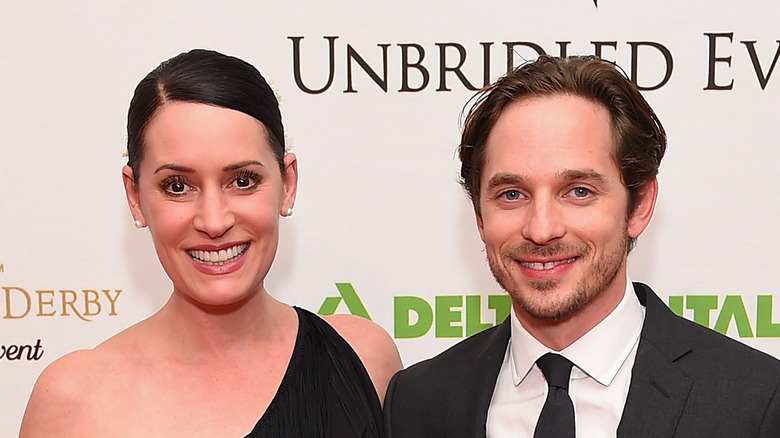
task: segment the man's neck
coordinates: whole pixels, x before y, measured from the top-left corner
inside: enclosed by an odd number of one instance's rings
[[[626,272],[622,272],[614,280],[609,287],[600,293],[578,310],[572,314],[563,318],[555,319],[538,319],[533,317],[513,302],[513,309],[523,327],[537,340],[554,351],[560,351],[572,344],[601,322],[615,309],[623,298],[626,290],[627,280]]]

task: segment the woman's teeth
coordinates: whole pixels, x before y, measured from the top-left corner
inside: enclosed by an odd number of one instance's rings
[[[187,253],[194,259],[203,263],[222,264],[226,262],[240,257],[245,251],[248,245],[245,242],[244,244],[236,245],[229,248],[216,251],[188,250]]]

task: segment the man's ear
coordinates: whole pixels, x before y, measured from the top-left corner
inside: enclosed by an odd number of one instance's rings
[[[633,210],[628,217],[628,235],[632,238],[636,238],[642,233],[649,223],[652,217],[657,199],[658,187],[657,178],[653,177],[640,189],[636,204]]]
[[[297,169],[297,157],[292,153],[287,152],[284,157],[283,161],[285,172],[283,179],[284,196],[280,212],[281,215],[289,209],[293,208],[297,193],[298,172]]]
[[[484,228],[483,221],[481,215],[481,213],[475,211],[476,222],[479,234],[482,241],[485,242],[484,233]]]
[[[147,224],[141,209],[138,188],[135,182],[133,169],[129,166],[123,166],[122,173],[123,183],[129,208],[134,220],[140,221],[142,226],[146,226]]]

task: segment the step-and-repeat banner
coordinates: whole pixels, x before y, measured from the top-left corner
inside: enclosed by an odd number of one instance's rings
[[[331,2],[308,0],[299,2],[239,1],[28,2],[0,0],[0,413],[0,436],[16,436],[28,395],[38,374],[48,363],[71,350],[88,348],[156,311],[172,290],[155,256],[147,230],[135,230],[126,206],[121,182],[127,106],[136,83],[162,60],[194,47],[212,48],[244,59],[257,66],[279,91],[287,138],[299,161],[300,185],[294,216],[282,220],[280,249],[266,286],[279,299],[323,313],[350,312],[372,318],[394,336],[406,365],[434,355],[464,337],[501,321],[509,312],[509,300],[490,275],[469,202],[456,181],[459,164],[455,157],[461,111],[475,91],[513,66],[542,54],[595,54],[618,63],[641,88],[667,129],[670,147],[660,170],[660,198],[653,221],[630,256],[630,277],[651,284],[675,311],[771,354],[780,357],[780,304],[776,303],[780,243],[778,185],[780,106],[780,5],[774,0],[744,2],[575,0]]]

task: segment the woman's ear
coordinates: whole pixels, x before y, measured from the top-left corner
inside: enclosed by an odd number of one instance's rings
[[[280,211],[281,214],[286,216],[288,211],[293,208],[295,202],[297,191],[298,174],[297,165],[297,157],[292,153],[286,153],[283,159],[285,173],[282,180],[283,184],[284,196]]]
[[[129,166],[123,166],[122,173],[123,183],[129,208],[134,220],[139,228],[144,227],[147,225],[146,221],[141,210],[139,194],[137,185],[135,181],[133,169]]]

